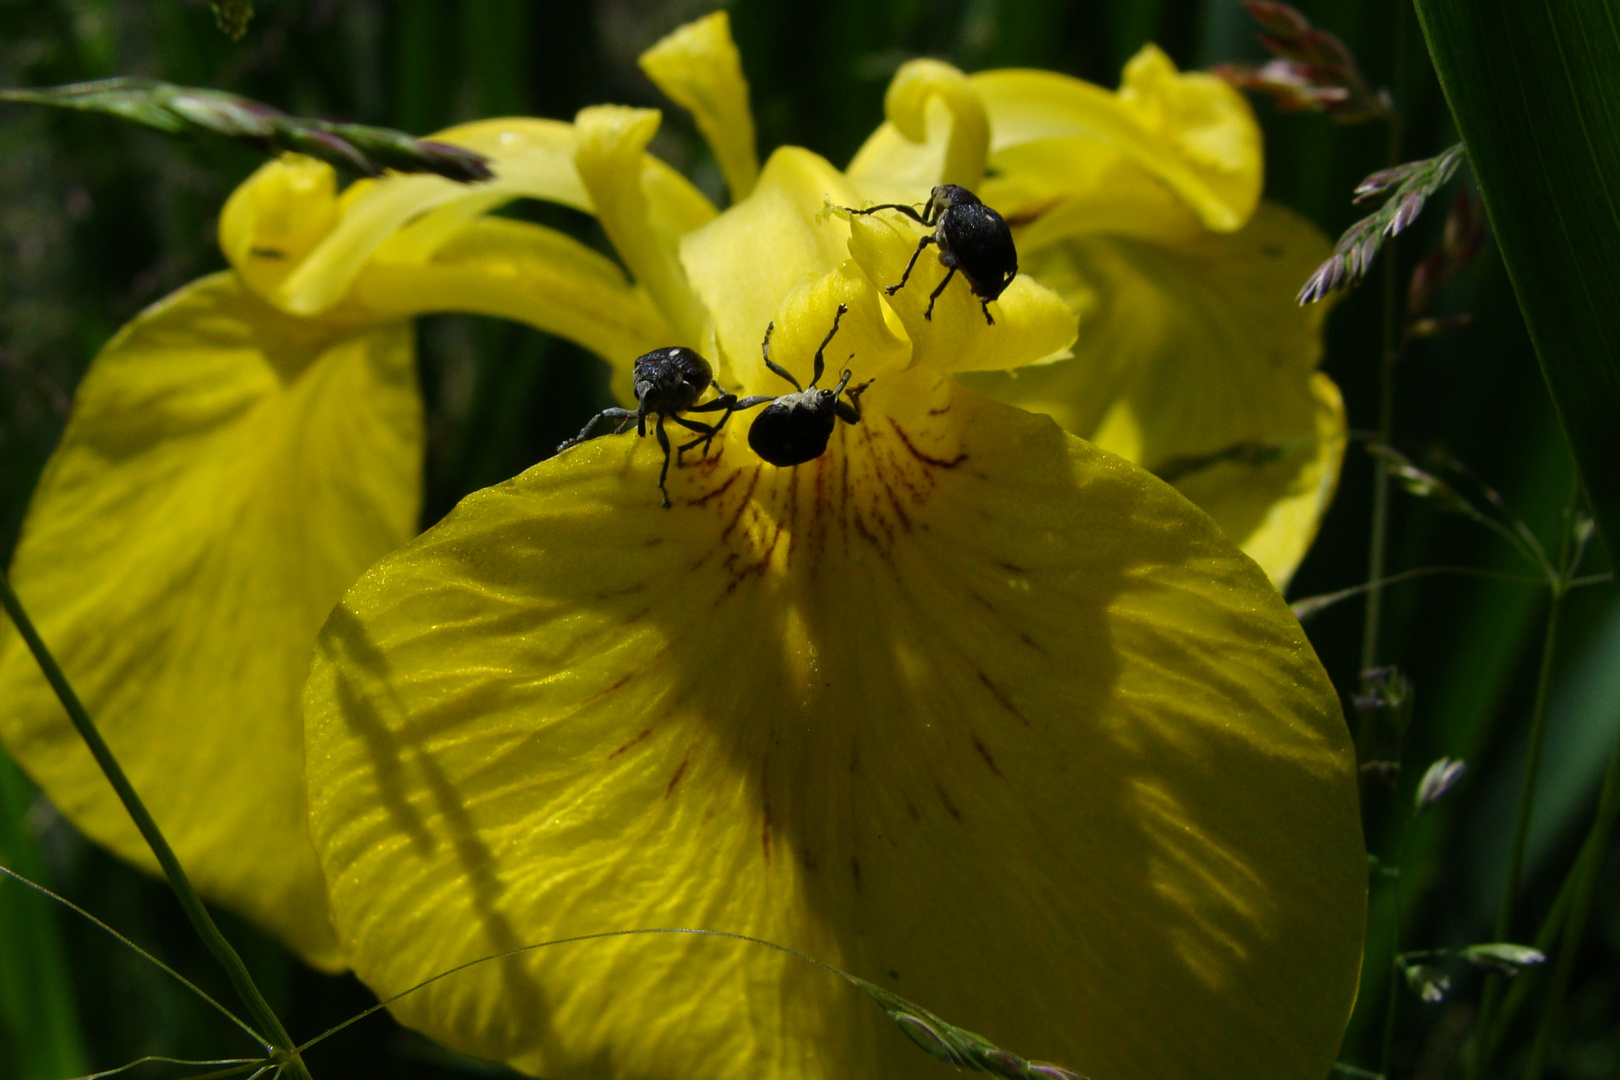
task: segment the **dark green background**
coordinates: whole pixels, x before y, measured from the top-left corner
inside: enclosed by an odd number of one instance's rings
[[[125,73],[238,91],[296,113],[431,131],[463,119],[508,112],[567,118],[598,101],[664,104],[634,66],[636,53],[713,2],[630,0],[564,3],[338,0],[265,2],[243,42],[224,39],[203,3],[166,0],[0,2],[0,86],[39,86]],[[0,105],[0,551],[9,551],[37,475],[60,433],[74,385],[97,348],[141,307],[223,262],[214,245],[214,219],[225,196],[260,160],[237,146],[175,142],[95,117]],[[908,57],[936,54],[967,68],[1045,66],[1113,86],[1123,61],[1150,39],[1186,68],[1263,56],[1237,0],[1119,0],[1084,4],[1023,0],[849,0],[796,4],[743,0],[729,7],[753,94],[761,149],[799,142],[842,164],[879,120],[887,77]],[[1388,854],[1390,808],[1435,756],[1466,757],[1470,775],[1412,834],[1405,873],[1408,948],[1484,941],[1497,904],[1533,689],[1546,595],[1532,586],[1429,577],[1389,591],[1382,660],[1400,664],[1418,688],[1402,791],[1368,799],[1369,843]],[[0,1077],[57,1077],[154,1053],[208,1056],[245,1049],[201,1004],[84,922],[0,882]],[[1554,548],[1572,482],[1569,460],[1508,281],[1489,242],[1479,260],[1442,298],[1442,310],[1477,316],[1463,333],[1414,347],[1399,371],[1396,444],[1416,459],[1439,446],[1469,464]],[[542,457],[606,400],[602,365],[569,344],[493,320],[443,316],[420,323],[421,371],[429,407],[428,522],[470,490],[506,478]],[[1570,600],[1518,939],[1532,935],[1584,829],[1620,716],[1620,609],[1611,586],[1596,586]],[[0,757],[0,861],[47,883],[155,951],[226,1002],[232,999],[165,889],[89,846]],[[1257,101],[1267,135],[1268,192],[1336,234],[1361,213],[1348,202],[1355,182],[1386,162],[1386,129],[1276,112]],[[1391,88],[1405,115],[1401,157],[1430,156],[1455,139],[1414,18],[1395,1],[1302,3],[1302,9],[1353,47],[1373,83]],[[1569,1004],[1572,1024],[1552,1064],[1560,1076],[1604,1078],[1620,1071],[1620,868],[1612,850]],[[304,1038],[369,1003],[354,980],[313,975],[251,928],[227,917],[223,920],[295,1036]],[[1473,524],[1403,494],[1394,503],[1390,569],[1451,564],[1527,573],[1505,544]],[[377,1016],[311,1053],[316,1076],[450,1076],[476,1069]],[[1290,593],[1297,598],[1364,580],[1372,466],[1353,445],[1339,497]],[[1453,1076],[1480,980],[1459,969],[1453,998],[1439,1005],[1399,1001],[1391,1075]],[[1376,278],[1333,311],[1325,367],[1344,390],[1354,429],[1376,427],[1380,293]],[[1375,934],[1366,989],[1342,1057],[1358,1066],[1378,1068],[1389,938]],[[1356,690],[1361,605],[1349,602],[1317,616],[1309,630],[1339,687]],[[654,148],[719,198],[718,172],[684,115],[671,112]],[[1395,248],[1403,275],[1435,239],[1441,213],[1431,212]],[[1507,1076],[1522,1059],[1526,1032],[1515,1031],[1497,1069]],[[590,223],[550,211],[548,218],[594,240]]]

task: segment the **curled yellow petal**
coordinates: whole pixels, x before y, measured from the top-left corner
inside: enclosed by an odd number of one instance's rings
[[[1118,95],[1121,104],[1137,117],[1144,128],[1168,142],[1202,179],[1224,213],[1200,207],[1210,228],[1228,232],[1245,222],[1259,201],[1262,185],[1263,159],[1259,126],[1243,95],[1226,81],[1206,72],[1179,73],[1170,58],[1154,45],[1145,45],[1126,65]]]
[[[592,205],[573,167],[574,138],[571,125],[547,120],[519,118],[475,122],[441,132],[433,138],[474,149],[489,157],[497,177],[483,184],[464,185],[431,175],[391,176],[380,181],[359,181],[344,192],[341,221],[315,250],[296,267],[269,298],[286,311],[309,316],[329,309],[340,300],[367,258],[405,224],[441,207],[458,207],[469,217],[518,196],[540,198],[590,212]]]
[[[288,154],[262,166],[233,192],[220,214],[219,239],[224,256],[253,290],[263,295],[272,295],[278,286],[331,231],[340,217],[335,174],[331,166],[311,158]]]
[[[698,344],[703,338],[707,316],[686,278],[674,238],[663,234],[653,224],[648,196],[643,184],[641,164],[646,146],[656,132],[661,118],[657,111],[616,106],[592,106],[581,111],[576,118],[575,163],[582,183],[589,192],[601,225],[636,281],[648,291],[685,344]]]
[[[946,284],[947,272],[932,247],[922,248],[907,284],[888,299],[913,344],[912,363],[943,371],[995,370],[1049,362],[1067,356],[1076,336],[1075,315],[1059,295],[1022,272],[988,308],[995,324],[987,323],[984,309],[963,274],[957,274]],[[898,213],[884,212],[851,217],[849,250],[874,286],[886,289],[901,281],[908,263],[930,231]],[[936,300],[930,297],[943,284]]]
[[[612,364],[628,396],[630,363],[636,356],[676,340],[674,332],[644,292],[630,285],[617,264],[561,233],[529,223],[502,218],[487,218],[464,224],[452,238],[436,246],[428,259],[393,258],[392,245],[384,244],[362,270],[353,287],[354,297],[369,311],[385,317],[405,317],[435,312],[465,312],[508,318],[575,341]]]
[[[972,81],[957,68],[935,59],[915,59],[902,66],[891,82],[885,97],[886,121],[854,157],[849,168],[850,177],[866,187],[875,200],[924,201],[933,185],[947,182],[975,189],[984,175],[990,143],[990,121],[985,104]]]
[[[630,927],[707,927],[757,935],[839,964],[1017,1052],[1116,1079],[1296,1080],[1330,1068],[1355,989],[1366,886],[1353,757],[1334,692],[1283,602],[1260,573],[1169,487],[1029,414],[989,402],[919,368],[873,388],[864,423],[840,426],[825,458],[779,471],[726,448],[672,474],[673,511],[657,506],[657,448],[632,436],[596,440],[466,500],[441,524],[370,571],[335,610],[322,635],[305,698],[313,833],[357,972],[382,995],[479,956],[561,936]],[[507,957],[436,982],[393,1005],[400,1017],[453,1047],[559,1080],[606,1075],[712,1079],[929,1076],[937,1068],[858,993],[825,973],[772,951],[699,937],[622,937]]]
[[[678,28],[642,54],[637,61],[645,74],[671,99],[689,112],[714,154],[735,203],[752,191],[759,172],[753,120],[740,55],[731,36],[728,14],[722,10]]]
[[[1159,473],[1213,514],[1232,538],[1260,561],[1278,585],[1286,583],[1315,533],[1317,519],[1297,512],[1308,506],[1320,511],[1333,488],[1344,437],[1342,411],[1324,411],[1312,373],[1321,357],[1321,309],[1294,303],[1298,283],[1327,255],[1329,243],[1312,225],[1280,207],[1264,203],[1246,228],[1228,236],[1210,233],[1172,247],[1109,235],[1078,238],[1025,255],[1025,271],[1056,290],[1080,315],[1073,359],[1013,373],[965,376],[965,381],[1005,402],[1050,415],[1064,428]]]
[[[987,180],[978,194],[1015,223],[1019,251],[1029,256],[1042,246],[1077,236],[1105,234],[1171,244],[1191,241],[1209,230],[1194,210],[1172,190],[1144,175],[1138,163],[1122,154],[1099,151],[1097,141],[1086,136],[1060,136],[1021,143],[997,152],[997,175]]]
[[[1058,173],[1046,191],[1026,189],[1028,206],[996,203],[1005,214],[1018,214],[1048,208],[1066,198],[1085,196],[1089,187],[1083,182],[1107,164],[1098,157],[1120,156],[1147,173],[1133,182],[1158,179],[1194,210],[1207,228],[1227,233],[1242,226],[1260,198],[1262,163],[1259,128],[1241,94],[1203,73],[1177,74],[1167,57],[1148,45],[1128,66],[1119,94],[1059,73],[1017,69],[982,72],[970,77],[988,109],[992,125],[991,163],[1002,176],[1015,173],[1016,158],[1003,167],[1000,155],[1029,142],[1063,139],[1079,184],[1065,185]]]
[[[457,184],[436,176],[398,176],[356,182],[342,194],[339,220],[309,254],[289,270],[266,299],[292,314],[311,315],[329,310],[341,300],[366,262],[384,243],[392,243],[394,259],[425,259],[470,221],[503,203],[519,197],[543,199],[588,212],[596,211],[575,167],[576,139],[572,124],[524,117],[476,121],[436,134],[433,138],[475,149],[489,157],[496,172],[495,180],[473,185]],[[713,217],[715,210],[699,191],[671,168],[649,154],[625,165],[642,178],[648,226],[666,244]]]
[[[324,882],[307,838],[299,697],[315,633],[334,603],[366,566],[416,532],[423,434],[409,328],[400,322],[379,326],[292,319],[262,301],[230,272],[192,284],[136,318],[99,354],[79,387],[70,423],[30,505],[11,571],[16,587],[62,666],[200,891],[268,927],[316,966],[334,969],[343,963],[327,914]],[[0,728],[8,749],[76,826],[125,858],[154,871],[152,856],[10,627],[0,645]]]

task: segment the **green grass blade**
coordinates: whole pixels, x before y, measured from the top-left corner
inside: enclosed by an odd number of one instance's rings
[[[1620,18],[1611,5],[1596,3],[1524,3],[1513,0],[1416,0],[1416,6],[1441,83],[1471,158],[1497,238],[1565,432],[1611,552],[1620,541],[1620,442],[1613,435],[1620,411],[1620,193],[1614,182],[1620,175]]]
[[[46,899],[11,882],[0,882],[0,1074],[30,1080],[83,1074],[88,1069],[73,992],[73,984],[54,911]],[[26,819],[35,794],[32,787],[9,757],[0,750],[0,862],[37,881],[43,877],[39,850]]]

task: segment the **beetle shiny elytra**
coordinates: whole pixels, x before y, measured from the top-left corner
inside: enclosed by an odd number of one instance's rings
[[[923,249],[931,244],[939,246],[939,260],[949,271],[930,296],[925,318],[930,320],[934,304],[959,269],[966,278],[974,295],[979,298],[988,325],[995,325],[987,304],[998,298],[1016,276],[1018,267],[1017,252],[1008,224],[996,211],[985,205],[971,191],[957,185],[943,184],[934,187],[923,212],[904,204],[884,204],[858,210],[846,208],[855,214],[865,215],[884,210],[896,210],[935,231],[921,239],[898,283],[885,289],[890,296],[904,287]]]
[[[634,362],[633,381],[634,392],[639,404],[637,409],[609,408],[594,416],[577,436],[558,445],[558,453],[587,439],[593,427],[603,420],[621,421],[615,432],[622,432],[632,421],[636,421],[638,436],[645,437],[649,415],[656,418],[655,433],[665,456],[659,480],[663,509],[671,508],[666,483],[672,449],[662,423],[667,418],[699,434],[697,438],[677,448],[682,452],[702,444],[706,449],[735,410],[771,400],[767,398],[752,399],[745,405],[714,383],[711,365],[701,355],[686,347],[674,346],[654,350],[642,355]],[[724,412],[718,422],[712,425],[685,419],[680,413],[720,411]],[[697,401],[712,384],[720,396],[701,404]]]
[[[848,401],[840,400],[852,376],[850,369],[843,370],[839,383],[831,390],[816,387],[824,372],[824,351],[838,331],[839,322],[848,309],[846,305],[839,304],[833,325],[814,356],[812,378],[808,387],[802,387],[790,372],[773,362],[770,355],[770,343],[775,323],[769,325],[762,343],[762,355],[767,368],[795,386],[796,392],[776,397],[749,397],[738,402],[737,408],[746,408],[767,402],[771,403],[753,420],[748,437],[750,447],[764,460],[779,467],[793,466],[814,460],[825,452],[837,419],[853,424],[861,421],[858,398],[869,383],[849,390]]]

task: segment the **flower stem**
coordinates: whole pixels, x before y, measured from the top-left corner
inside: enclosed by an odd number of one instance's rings
[[[241,958],[216,926],[164,836],[142,802],[54,658],[39,635],[4,573],[0,573],[0,603],[16,626],[75,727],[151,849],[199,937],[220,962],[259,1029],[270,1033],[259,1037],[267,1050],[283,1052],[284,1060],[280,1062],[298,1080],[309,1080],[309,1075],[288,1033],[257,987]]]
[[[1531,943],[1532,947],[1545,954],[1552,954],[1565,925],[1572,894],[1582,873],[1592,836],[1591,831],[1566,874],[1557,894]],[[1539,986],[1538,975],[1546,974],[1532,969],[1514,979],[1501,999],[1501,1006],[1495,1017],[1494,1029],[1486,1040],[1482,1038],[1480,1053],[1488,1060],[1493,1058],[1533,987]]]
[[[1382,599],[1386,560],[1390,489],[1389,463],[1375,458],[1373,505],[1368,548],[1368,589],[1365,602],[1361,665],[1362,673],[1378,666]],[[1378,443],[1387,444],[1392,440],[1395,414],[1395,375],[1405,336],[1398,331],[1398,268],[1392,238],[1385,248],[1381,316]],[[1408,0],[1396,0],[1394,18],[1394,82],[1400,83],[1403,70]],[[1402,134],[1401,115],[1398,106],[1390,109],[1387,119],[1386,169],[1399,163]],[[1358,734],[1358,749],[1363,760],[1367,755],[1371,738],[1369,719],[1363,717]]]
[[[1558,570],[1550,582],[1550,596],[1533,707],[1527,752],[1508,864],[1492,940],[1502,942],[1511,940],[1513,918],[1520,887],[1545,739],[1548,708],[1563,600],[1569,586],[1572,568],[1574,499],[1566,514]],[[1468,1074],[1471,1080],[1480,1076],[1486,1066],[1502,983],[1502,976],[1492,975],[1487,978],[1480,1008],[1475,1047]]]
[[[1594,819],[1571,874],[1572,888],[1569,911],[1557,956],[1547,999],[1523,1080],[1541,1080],[1561,1019],[1562,1005],[1591,908],[1612,829],[1620,812],[1620,742],[1616,743],[1611,757]]]
[[[1396,872],[1390,884],[1391,924],[1391,954],[1389,960],[1389,978],[1380,1053],[1379,1073],[1384,1076],[1389,1075],[1394,1040],[1397,1011],[1403,978],[1402,959],[1403,896],[1401,871],[1403,867],[1407,839],[1412,817],[1407,813],[1401,827],[1393,864]]]

